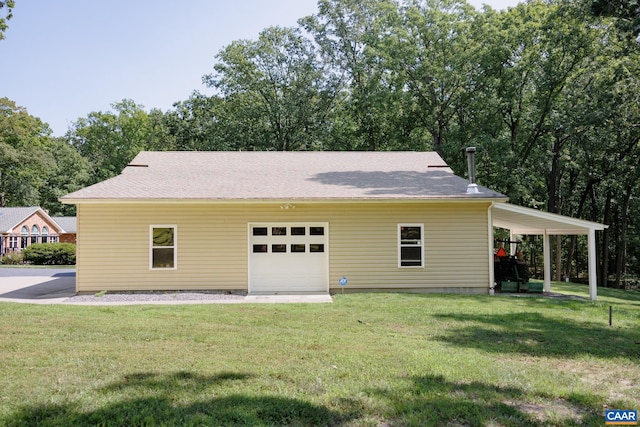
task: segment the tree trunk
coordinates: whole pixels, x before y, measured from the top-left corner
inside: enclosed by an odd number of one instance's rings
[[[607,227],[602,234],[602,246],[601,265],[600,278],[599,283],[604,286],[608,286],[608,271],[609,249],[610,231]],[[604,224],[611,224],[611,208],[612,194],[608,190],[606,198],[604,216]],[[595,203],[595,200],[592,201]],[[595,209],[595,206],[592,208]]]
[[[569,250],[568,260],[569,264],[567,271],[567,275],[571,277],[571,262],[575,253],[576,259],[576,265],[575,278],[579,277],[580,272],[577,257],[577,236],[572,236],[570,245]],[[581,218],[583,213],[585,203],[586,203],[588,195],[593,191],[593,188],[596,183],[596,180],[589,180],[586,187],[579,200],[578,207],[576,213],[576,218]]]
[[[560,161],[560,156],[563,144],[562,139],[558,136],[556,136],[553,146],[553,154],[551,162],[551,169],[546,177],[548,204],[548,212],[559,214],[561,212],[560,193],[561,170]],[[562,281],[562,236],[558,235],[555,238],[555,267],[555,281]]]
[[[625,286],[621,285],[621,278],[626,275],[627,236],[629,208],[633,185],[630,182],[625,189],[625,196],[623,204],[623,208],[621,213],[620,234],[619,240],[617,246],[616,273],[615,278],[615,288],[622,288]]]

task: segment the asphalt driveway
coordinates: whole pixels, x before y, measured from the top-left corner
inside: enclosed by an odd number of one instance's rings
[[[6,268],[0,268],[0,302],[15,302],[45,304],[65,303],[87,305],[120,305],[143,304],[185,304],[208,303],[325,303],[332,302],[330,294],[286,295],[230,295],[224,292],[210,293],[195,292],[143,293],[111,293],[107,295],[98,297],[94,295],[76,296],[75,288],[76,282],[76,273],[74,269]]]
[[[0,268],[0,301],[39,303],[48,304],[57,302],[75,295],[75,269],[70,269]]]

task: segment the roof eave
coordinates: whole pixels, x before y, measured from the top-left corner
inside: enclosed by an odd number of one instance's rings
[[[126,199],[118,198],[63,198],[59,200],[65,204],[105,204],[120,203],[124,204],[143,203],[179,203],[183,204],[188,203],[192,204],[213,203],[246,204],[287,203],[295,202],[300,203],[352,203],[356,202],[371,203],[377,203],[384,202],[386,203],[429,202],[505,202],[509,198],[496,196],[488,197],[481,197],[475,196],[448,196],[393,198],[287,198],[261,199],[257,198],[245,199],[223,199],[201,198],[130,198]]]

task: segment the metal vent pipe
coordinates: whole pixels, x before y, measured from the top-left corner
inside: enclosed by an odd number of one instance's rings
[[[467,160],[468,166],[468,175],[469,183],[467,187],[467,194],[475,194],[480,193],[477,187],[476,180],[475,157],[476,147],[467,147],[465,151],[466,151]]]

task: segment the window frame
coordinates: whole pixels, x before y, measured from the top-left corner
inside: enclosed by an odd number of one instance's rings
[[[398,264],[398,268],[407,269],[425,268],[425,261],[424,238],[424,223],[400,223],[397,227],[397,242]],[[420,248],[420,265],[402,265],[403,260],[402,257],[402,249],[407,247],[414,247]],[[418,244],[403,243],[402,236],[402,227],[418,227],[420,230],[420,238]]]
[[[36,244],[40,243],[40,238],[39,240],[40,232],[40,228],[35,224],[31,226],[30,237],[30,244]]]
[[[149,227],[149,269],[153,271],[166,271],[177,270],[178,234],[178,228],[176,224],[151,224]],[[173,251],[173,267],[154,267],[153,263],[153,259],[154,249],[167,249],[172,247]],[[158,229],[161,228],[169,228],[173,229],[173,246],[154,246],[153,241],[153,235],[154,229]]]
[[[20,249],[24,249],[29,246],[30,242],[30,238],[29,229],[26,225],[21,226],[20,238],[21,236],[20,243]]]

